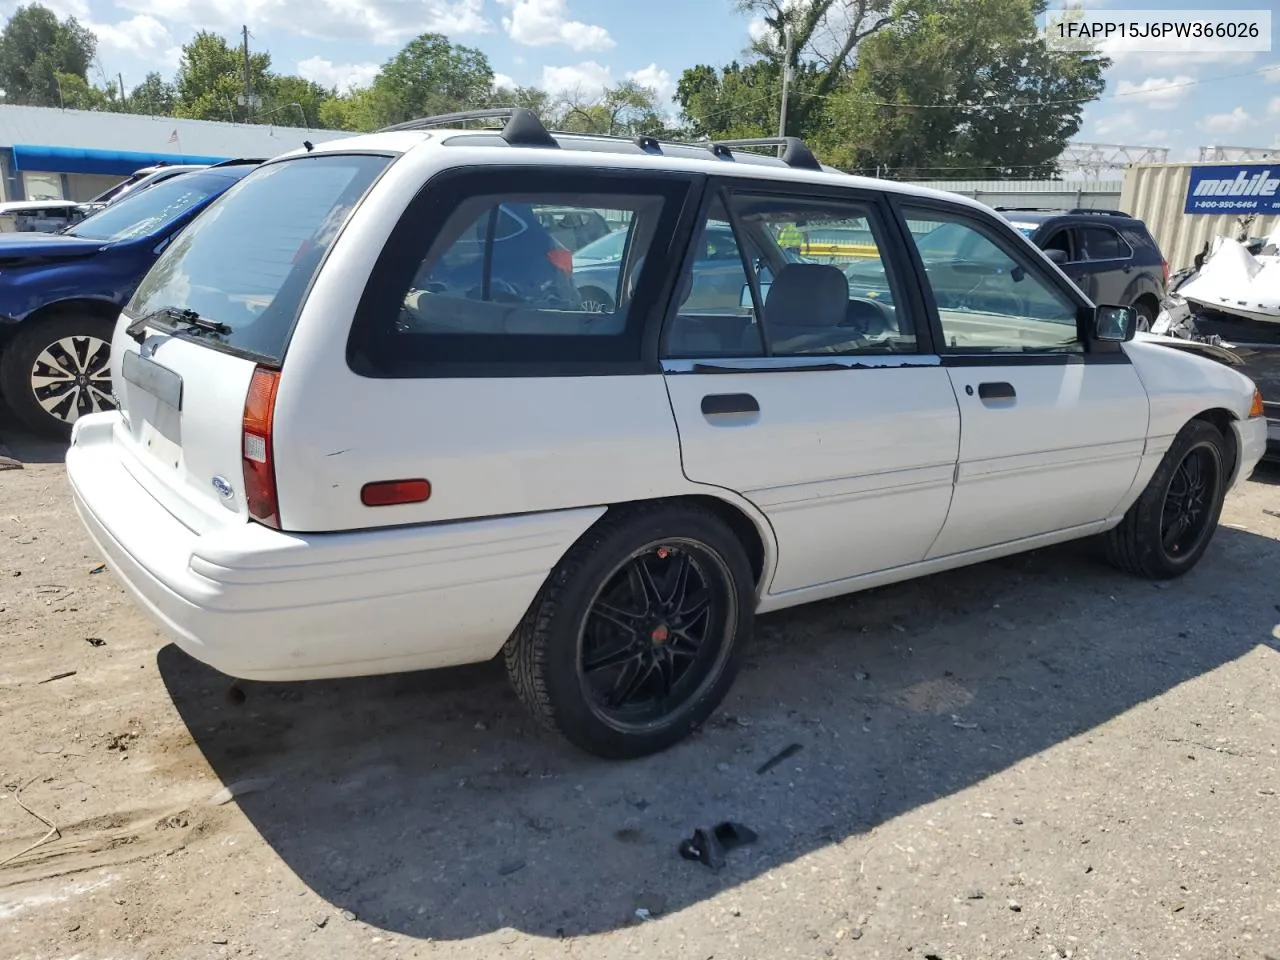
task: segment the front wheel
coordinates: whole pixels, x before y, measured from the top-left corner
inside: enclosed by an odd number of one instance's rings
[[[1202,420],[1192,420],[1179,433],[1140,497],[1129,509],[1120,524],[1106,535],[1108,558],[1122,570],[1151,579],[1170,579],[1190,571],[1202,557],[1217,527],[1225,497],[1228,459],[1225,438],[1217,428]]]
[[[535,716],[587,752],[611,759],[635,758],[665,749],[685,737],[715,709],[730,688],[754,619],[754,583],[746,552],[732,531],[714,514],[695,505],[666,504],[626,509],[599,522],[567,554],[548,579],[523,622],[505,646],[505,661],[513,687]]]
[[[67,438],[73,424],[80,416],[115,409],[110,378],[110,345],[113,325],[107,320],[77,314],[58,314],[36,321],[26,321],[0,355],[0,391],[16,416],[37,434],[57,438]]]

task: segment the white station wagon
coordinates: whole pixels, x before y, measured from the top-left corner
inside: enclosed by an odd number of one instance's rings
[[[173,242],[139,287],[115,328],[110,367],[120,409],[77,420],[66,462],[79,516],[125,586],[189,654],[235,677],[277,682],[435,668],[504,656],[514,686],[531,711],[582,748],[610,758],[644,755],[678,742],[725,697],[756,614],[1100,533],[1120,568],[1155,579],[1180,575],[1196,564],[1214,535],[1225,493],[1253,470],[1267,439],[1255,385],[1230,368],[1135,335],[1132,309],[1094,305],[1035,247],[992,210],[952,195],[842,174],[821,166],[799,140],[684,144],[548,133],[531,113],[516,109],[437,118],[306,148],[266,163],[219,199]],[[568,210],[627,232],[610,271],[591,261],[592,285],[612,284],[605,299],[574,284],[574,229],[551,230]],[[509,116],[503,129],[460,128],[461,119]],[[762,144],[786,147],[781,158],[749,152]]]

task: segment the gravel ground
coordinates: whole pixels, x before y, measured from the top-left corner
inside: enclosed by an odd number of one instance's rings
[[[0,953],[11,959],[530,957],[828,958],[1253,958],[1280,956],[1280,576],[1280,472],[1264,472],[1231,497],[1206,561],[1183,581],[1158,587],[1110,571],[1087,543],[1049,550],[762,618],[748,667],[713,723],[670,753],[625,765],[594,761],[537,729],[512,697],[497,665],[372,679],[238,687],[168,645],[100,565],[72,510],[56,448],[10,442],[26,469],[0,471],[0,855],[0,875]],[[759,832],[718,874],[676,855],[683,836],[728,818]],[[764,774],[759,766],[793,743],[800,748]]]

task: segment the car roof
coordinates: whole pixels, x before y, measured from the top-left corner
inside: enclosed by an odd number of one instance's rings
[[[812,162],[812,155],[798,138],[692,143],[668,142],[645,136],[633,138],[547,131],[530,111],[522,111],[521,122],[533,122],[544,141],[506,139],[518,118],[511,108],[446,116],[450,119],[473,119],[503,113],[513,116],[503,130],[433,125],[442,117],[410,122],[426,125],[431,129],[393,129],[307,144],[267,162],[272,163],[307,155],[357,153],[404,155],[421,151],[456,150],[458,165],[520,161],[529,164],[680,172],[741,177],[781,183],[886,192],[909,198],[938,200],[988,213],[992,208],[962,195],[898,182],[851,175],[828,166],[806,168],[777,157],[751,152],[752,147],[786,142],[786,157],[796,144]]]

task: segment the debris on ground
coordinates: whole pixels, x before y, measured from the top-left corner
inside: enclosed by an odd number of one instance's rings
[[[84,637],[86,643],[93,647],[99,647],[104,646],[106,642],[105,639],[97,637]]]
[[[756,771],[758,775],[762,775],[796,754],[803,749],[802,745],[798,743],[791,743],[762,764]]]
[[[725,853],[737,847],[753,843],[759,838],[756,833],[744,825],[730,821],[725,821],[708,830],[699,827],[691,837],[682,841],[678,849],[681,856],[687,860],[700,862],[711,869],[718,871],[725,865]]]
[[[521,870],[526,866],[526,861],[519,859],[512,859],[501,864],[498,871],[500,876],[505,876],[513,874]]]
[[[207,803],[216,806],[225,804],[235,797],[267,789],[274,784],[274,779],[270,777],[260,777],[247,779],[226,785],[210,797]]]
[[[71,677],[76,675],[78,671],[72,670],[56,674],[38,682],[40,684],[44,684]]]
[[[89,570],[89,574],[92,575],[100,574],[106,570],[106,563],[101,563]]]

